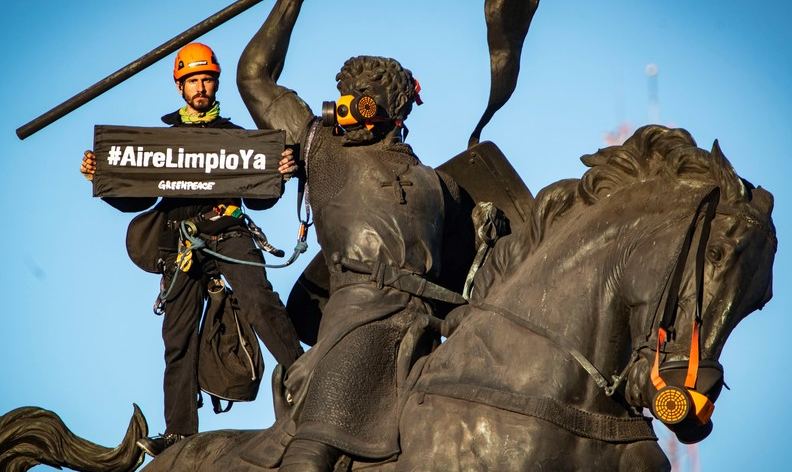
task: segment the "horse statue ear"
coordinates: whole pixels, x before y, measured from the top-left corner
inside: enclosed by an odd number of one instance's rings
[[[711,158],[717,160],[720,165],[716,166],[711,166],[711,169],[719,169],[723,175],[719,179],[725,187],[724,190],[727,195],[737,195],[739,199],[743,201],[747,200],[747,190],[742,180],[738,177],[731,164],[720,148],[719,141],[715,138],[710,153]]]
[[[730,187],[735,187],[740,196],[743,201],[749,201],[769,218],[774,207],[774,198],[771,193],[760,187],[756,188],[750,183],[737,176],[728,160],[724,155],[719,145],[717,138],[713,143],[710,153],[712,158],[720,161],[722,165],[721,168],[730,174],[734,176],[734,180],[730,179],[723,179]],[[736,181],[736,185],[732,186],[730,184]],[[735,189],[728,189],[733,191]]]
[[[712,146],[711,150],[711,154],[718,156],[722,159],[725,158],[719,145],[719,140],[715,139]]]
[[[718,139],[715,139],[712,145],[712,147],[710,152],[711,158],[715,159],[722,163],[724,168],[731,170],[733,173],[733,168],[728,160],[723,153],[719,144]]]

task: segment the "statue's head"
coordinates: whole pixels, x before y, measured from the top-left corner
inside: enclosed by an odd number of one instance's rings
[[[362,134],[369,134],[369,138],[360,141],[370,141],[378,132],[388,132],[396,127],[402,127],[404,121],[412,110],[413,103],[418,99],[419,88],[411,72],[394,59],[372,56],[357,56],[347,60],[336,77],[338,90],[343,97],[350,101],[348,105],[368,118],[368,126],[362,125]],[[347,131],[355,131],[351,125]]]

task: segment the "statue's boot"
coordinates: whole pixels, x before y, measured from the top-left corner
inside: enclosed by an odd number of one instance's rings
[[[279,471],[282,472],[329,472],[333,470],[335,465],[341,454],[339,450],[329,445],[316,441],[305,439],[295,438],[289,445],[283,458]]]
[[[273,405],[275,412],[276,421],[282,421],[290,416],[291,398],[287,398],[288,394],[283,383],[283,379],[285,374],[285,370],[281,364],[277,364],[273,370],[272,381],[272,386]]]
[[[266,430],[254,434],[250,439],[247,445],[241,447],[241,460],[245,463],[268,469],[277,468],[283,458],[287,445],[291,443],[294,437],[296,426],[291,416],[291,407],[283,382],[284,370],[281,364],[277,364],[273,372],[272,381],[272,392],[276,421],[274,425]]]

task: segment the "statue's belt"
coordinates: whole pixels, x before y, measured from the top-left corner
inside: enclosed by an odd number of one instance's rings
[[[543,420],[560,427],[578,436],[615,443],[628,443],[640,441],[658,441],[651,425],[651,418],[643,417],[619,417],[585,411],[562,403],[548,397],[533,396],[476,385],[456,383],[444,383],[434,382],[424,386],[420,382],[415,388],[421,402],[424,394],[437,395],[477,403]]]
[[[354,284],[374,282],[380,289],[386,286],[423,298],[459,305],[467,303],[461,295],[446,288],[427,280],[424,276],[396,267],[379,262],[371,264],[342,257],[336,253],[332,255],[331,279],[335,289]]]

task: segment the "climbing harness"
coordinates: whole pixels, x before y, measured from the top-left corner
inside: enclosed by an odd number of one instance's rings
[[[306,220],[300,220],[297,242],[292,254],[284,264],[269,264],[229,257],[207,247],[207,241],[218,241],[247,234],[251,236],[257,248],[279,257],[284,257],[284,252],[271,245],[262,231],[247,214],[242,213],[237,207],[239,213],[236,217],[241,219],[245,224],[247,231],[233,231],[222,233],[218,235],[207,235],[200,232],[195,222],[190,220],[182,220],[179,224],[179,247],[171,280],[167,288],[161,283],[161,290],[154,306],[154,313],[160,315],[164,312],[164,305],[176,283],[180,272],[188,273],[192,266],[193,258],[193,252],[198,251],[220,260],[231,263],[274,269],[287,267],[296,261],[299,255],[307,251],[307,230],[311,223]]]
[[[178,222],[179,237],[179,246],[172,278],[168,286],[162,281],[159,294],[154,304],[153,310],[156,315],[164,315],[164,307],[175,284],[180,272],[188,272],[192,265],[192,256],[194,251],[200,251],[217,259],[232,263],[274,269],[287,267],[296,261],[299,256],[307,251],[307,237],[309,228],[313,225],[307,187],[308,167],[308,157],[313,139],[322,120],[314,119],[308,135],[305,153],[305,176],[298,179],[297,215],[299,222],[297,241],[292,254],[286,262],[281,264],[268,264],[238,259],[224,255],[207,247],[207,240],[215,241],[249,234],[259,249],[281,258],[286,254],[268,242],[265,234],[238,205],[219,205],[211,212],[199,216],[196,220],[215,221],[224,216],[237,218],[244,222],[245,229],[241,231],[231,231],[215,235],[201,234],[194,218]],[[160,265],[165,273],[164,262],[160,261]],[[301,214],[304,205],[305,219]]]

